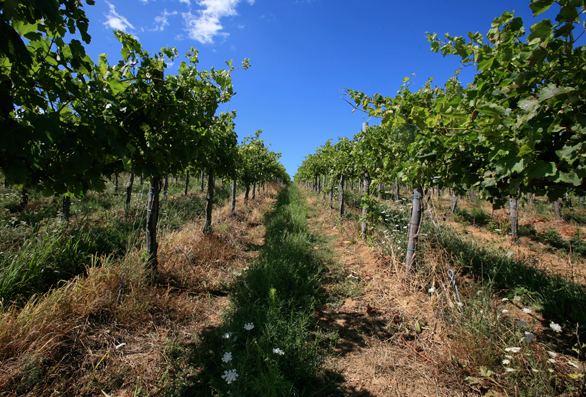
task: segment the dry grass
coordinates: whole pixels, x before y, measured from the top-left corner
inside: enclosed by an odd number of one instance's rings
[[[404,280],[403,262],[393,255],[384,255],[375,244],[370,246],[359,238],[358,222],[354,219],[341,221],[338,215],[313,194],[309,194],[310,206],[316,206],[319,215],[309,221],[314,233],[325,233],[330,239],[336,265],[329,268],[339,276],[330,278],[330,284],[324,287],[330,292],[344,289],[350,298],[342,298],[337,302],[331,302],[318,313],[321,327],[338,332],[340,338],[337,348],[337,356],[330,360],[330,365],[343,373],[343,384],[351,396],[450,396],[483,395],[489,392],[494,396],[511,395],[511,381],[501,365],[505,347],[517,344],[524,330],[515,326],[519,319],[529,324],[538,341],[526,353],[514,359],[523,361],[517,365],[529,372],[536,368],[543,374],[548,368],[554,370],[557,384],[571,383],[572,367],[561,363],[571,357],[559,358],[555,367],[545,361],[550,357],[546,350],[551,350],[552,332],[541,325],[547,322],[538,315],[523,313],[521,305],[502,300],[469,276],[455,275],[462,297],[475,296],[473,307],[460,308],[451,281],[445,272],[454,264],[452,254],[439,247],[425,254],[423,268],[408,283]],[[462,229],[468,231],[468,238],[483,239],[482,229],[468,224]],[[482,368],[501,367],[500,372],[487,376],[481,376]],[[493,234],[494,243],[506,244],[505,237],[501,243]],[[524,392],[521,386],[513,391],[518,394]],[[433,293],[428,292],[430,285],[438,289]],[[535,260],[544,262],[544,257]]]
[[[74,279],[42,296],[35,296],[23,307],[0,307],[0,396],[108,395],[114,396],[153,395],[165,385],[175,344],[196,340],[199,332],[220,322],[219,312],[228,303],[223,290],[229,286],[233,273],[250,264],[263,242],[264,230],[262,215],[270,209],[274,200],[268,197],[276,191],[272,186],[267,188],[266,196],[257,194],[257,200],[246,202],[239,196],[236,216],[228,216],[229,204],[214,212],[214,234],[203,235],[199,224],[188,225],[179,231],[162,237],[159,250],[159,279],[155,288],[143,283],[143,255],[139,252],[131,252],[120,263],[100,257],[100,265],[88,268],[87,276]],[[124,277],[120,304],[116,305],[123,273]]]

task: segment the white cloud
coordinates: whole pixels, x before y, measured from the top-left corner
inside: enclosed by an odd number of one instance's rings
[[[179,0],[179,2],[187,4],[189,6],[191,5],[191,1],[189,0]]]
[[[112,29],[119,30],[126,32],[128,28],[135,29],[133,25],[123,16],[122,16],[115,11],[115,6],[109,2],[105,2],[109,5],[110,9],[109,13],[105,15],[107,19],[104,24]]]
[[[167,17],[170,16],[177,15],[177,11],[169,12],[165,9],[162,14],[162,15],[155,17],[155,23],[158,25],[155,27],[155,31],[160,30],[164,30],[164,27],[169,24]]]
[[[241,0],[198,0],[197,4],[204,8],[198,11],[199,15],[195,15],[190,12],[182,13],[186,25],[186,29],[189,37],[202,43],[213,43],[214,36],[226,36],[229,34],[221,31],[223,28],[220,18],[237,15],[236,8]],[[246,0],[251,6],[255,0]],[[182,2],[188,2],[191,0],[179,0]]]

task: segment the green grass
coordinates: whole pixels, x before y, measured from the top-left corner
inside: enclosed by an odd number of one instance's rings
[[[195,395],[204,396],[314,396],[327,395],[336,390],[323,368],[324,342],[326,338],[316,329],[314,315],[315,305],[319,298],[322,263],[312,249],[314,242],[307,230],[305,205],[297,187],[292,184],[280,193],[275,211],[266,216],[266,241],[259,260],[240,276],[231,289],[232,308],[225,314],[225,322],[221,327],[205,332],[200,343],[192,348],[185,346],[185,352],[189,354],[189,366],[196,368],[197,376],[185,379],[180,370],[169,387],[169,394],[179,396]],[[229,384],[221,377],[231,370],[235,370],[238,375],[235,381]],[[226,353],[231,353],[231,359],[228,363],[221,360]],[[254,328],[250,330],[245,329],[246,324],[253,324]]]

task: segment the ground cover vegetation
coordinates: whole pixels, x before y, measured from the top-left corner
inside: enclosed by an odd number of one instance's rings
[[[451,196],[430,194],[425,197],[425,218],[420,235],[417,270],[406,284],[404,268],[410,206],[409,192],[405,187],[398,202],[388,193],[389,200],[374,200],[368,237],[361,243],[360,196],[357,191],[346,190],[348,208],[342,217],[332,208],[327,221],[321,221],[320,230],[334,229],[340,237],[338,256],[349,257],[340,272],[329,302],[321,310],[324,329],[337,331],[340,339],[337,345],[340,363],[333,362],[341,372],[346,389],[379,395],[395,392],[440,395],[494,394],[501,395],[582,395],[584,376],[583,325],[586,294],[586,270],[583,259],[526,235],[511,244],[509,235],[494,230],[489,224],[508,219],[508,214],[496,212],[490,215],[492,205],[486,201],[479,207],[478,198],[460,198],[462,210],[480,209],[489,213],[490,223],[473,225],[450,210]],[[566,235],[568,230],[583,230],[585,225],[557,221],[552,206],[536,206],[523,209],[519,225],[540,230],[554,230],[567,241],[574,237]],[[332,207],[315,191],[311,198],[322,211]],[[359,253],[363,244],[370,248],[356,257],[347,251]],[[581,205],[570,209],[578,214],[586,211]],[[418,388],[408,383],[419,383]]]
[[[496,299],[486,299],[484,305],[491,304],[496,317],[488,318],[489,307],[474,302],[471,309],[460,301],[442,302],[458,308],[453,318],[464,329],[471,324],[467,338],[477,350],[483,338],[489,338],[499,350],[506,343],[526,344],[507,348],[505,357],[495,351],[475,362],[470,380],[487,379],[503,393],[581,393],[584,377],[583,356],[584,320],[581,308],[584,303],[582,206],[584,193],[583,135],[586,118],[584,96],[584,46],[576,43],[586,30],[583,20],[586,7],[582,2],[533,0],[530,5],[535,17],[554,6],[559,11],[555,21],[545,19],[532,25],[527,33],[523,20],[508,12],[495,19],[487,34],[471,33],[466,38],[447,35],[441,41],[435,33],[428,36],[432,51],[461,57],[463,65],[476,65],[477,73],[472,84],[465,88],[459,83],[457,71],[444,87],[433,87],[431,78],[418,92],[411,92],[412,78],[406,78],[396,96],[369,95],[347,88],[348,103],[355,109],[382,121],[371,128],[366,124],[352,139],[342,138],[334,145],[329,141],[307,157],[295,177],[296,181],[313,189],[324,198],[329,193],[331,207],[336,189],[340,217],[347,212],[344,205],[358,206],[362,213],[350,215],[359,221],[361,238],[373,242],[375,226],[382,218],[387,224],[382,241],[393,260],[403,260],[406,278],[435,294],[440,279],[444,290],[455,283],[457,275],[478,284],[477,295],[522,302],[525,315],[534,312],[533,321],[498,325],[505,316],[498,315]],[[553,346],[575,356],[568,364],[579,371],[554,379],[540,378],[536,373],[555,373],[555,369],[535,368],[525,360],[525,372],[511,367],[499,375],[495,362],[510,363],[516,360],[509,352],[519,352],[535,340],[535,326],[548,329],[552,335],[565,330],[565,341],[558,337],[550,347],[552,356],[557,354]],[[547,267],[535,257],[536,252],[516,250],[527,242],[528,247],[539,246],[568,262]],[[479,228],[490,235],[508,239],[508,248],[503,241],[494,247],[461,235],[471,233],[468,227]],[[407,199],[411,205],[381,208],[378,201],[385,194],[392,195],[397,205]],[[447,191],[451,194],[450,211],[435,204],[431,191],[435,192],[435,201]],[[523,379],[521,389],[507,380],[514,375]],[[535,215],[531,221],[521,224],[524,210]],[[420,279],[427,274],[435,274],[426,286]],[[494,340],[494,335],[511,335],[511,340]],[[471,201],[462,209],[461,197],[468,195]],[[422,222],[425,209],[430,213],[428,225]],[[550,224],[552,211],[561,228]],[[556,359],[543,355],[541,362],[553,363]],[[504,329],[511,324],[518,327],[509,334]],[[435,273],[438,258],[443,267],[441,272]],[[548,228],[538,230],[539,223],[549,224]],[[457,220],[470,225],[462,230]],[[449,267],[452,280],[444,277]],[[411,189],[406,198],[402,188]],[[509,211],[502,210],[506,202]]]

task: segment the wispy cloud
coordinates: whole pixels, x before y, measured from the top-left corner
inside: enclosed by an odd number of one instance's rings
[[[169,23],[167,17],[177,15],[177,11],[169,12],[165,9],[161,15],[156,17],[155,18],[155,23],[158,25],[155,27],[155,31],[159,30],[163,31],[165,26],[170,24]]]
[[[128,28],[135,29],[133,25],[123,16],[117,13],[114,5],[106,1],[110,8],[109,14],[105,14],[107,19],[104,25],[116,30],[121,30],[127,32]]]
[[[197,4],[204,9],[198,10],[196,15],[190,12],[182,13],[186,26],[186,30],[189,37],[202,43],[213,43],[214,36],[228,36],[228,33],[222,31],[223,27],[221,23],[221,18],[237,15],[236,8],[242,0],[198,0]],[[252,6],[255,0],[245,0]],[[188,2],[191,0],[179,0],[183,2]]]
[[[189,6],[191,5],[191,1],[189,0],[179,0],[179,2],[187,4]]]

